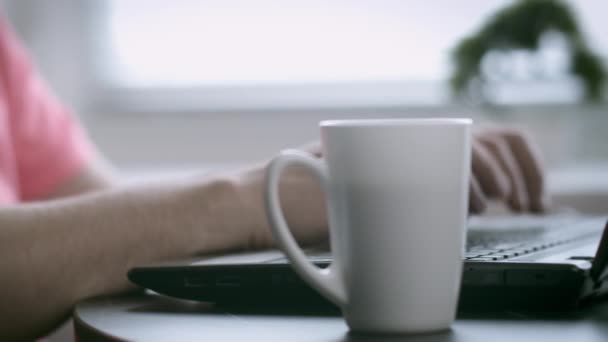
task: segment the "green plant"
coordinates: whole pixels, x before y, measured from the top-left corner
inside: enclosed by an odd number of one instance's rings
[[[570,72],[577,76],[581,79],[585,89],[585,100],[590,101],[599,101],[602,96],[602,88],[606,79],[606,72],[599,57],[588,46],[583,36],[573,11],[566,3],[556,0],[520,0],[507,7],[500,10],[487,21],[476,33],[461,40],[452,53],[455,68],[450,80],[452,89],[456,95],[464,95],[469,88],[470,81],[483,79],[480,65],[485,54],[493,50],[507,50],[516,49],[537,50],[541,36],[548,31],[556,31],[562,33],[569,43],[571,58]]]

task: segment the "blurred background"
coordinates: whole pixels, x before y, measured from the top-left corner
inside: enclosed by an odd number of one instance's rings
[[[606,100],[607,87],[599,87],[592,99],[589,95],[589,82],[601,80],[600,73],[583,62],[576,69],[573,51],[581,47],[604,66],[608,66],[608,2],[583,0],[558,1],[529,0],[532,9],[524,9],[521,1],[503,0],[425,1],[367,0],[170,0],[1,0],[2,9],[30,51],[38,67],[59,97],[75,110],[104,155],[129,178],[144,178],[233,166],[268,158],[284,147],[300,145],[318,137],[317,121],[333,118],[454,116],[471,116],[479,123],[516,125],[532,132],[542,149],[550,175],[550,187],[556,192],[580,191],[608,193],[608,115]],[[484,37],[474,75],[456,95],[449,82],[459,70],[454,53],[465,38]]]

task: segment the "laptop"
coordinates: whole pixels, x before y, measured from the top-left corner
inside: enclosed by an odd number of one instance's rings
[[[605,218],[570,214],[555,214],[546,216],[535,216],[473,217],[469,219],[461,289],[459,301],[459,310],[533,309],[538,310],[571,309],[608,292],[608,226]],[[281,252],[275,250],[225,255],[159,264],[138,266],[128,271],[128,278],[134,283],[159,294],[184,299],[218,303],[222,305],[252,306],[297,305],[329,307],[334,306],[310,288],[291,268],[288,261]],[[327,267],[331,262],[331,255],[326,248],[313,248],[307,252],[311,260],[320,267]]]

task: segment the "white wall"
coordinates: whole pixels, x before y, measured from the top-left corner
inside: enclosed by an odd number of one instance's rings
[[[170,164],[230,163],[254,160],[267,157],[282,148],[297,145],[318,138],[317,124],[320,120],[332,118],[443,116],[472,116],[480,123],[502,123],[523,127],[532,133],[540,144],[549,165],[554,167],[567,166],[573,163],[586,163],[602,160],[608,161],[608,135],[604,131],[608,126],[608,112],[605,107],[594,108],[573,106],[559,107],[544,106],[512,109],[508,111],[491,114],[481,114],[479,109],[457,107],[441,108],[409,108],[395,109],[289,112],[232,113],[204,114],[194,113],[157,114],[153,115],[109,113],[90,115],[85,118],[91,134],[105,153],[115,162],[121,165],[144,164]]]
[[[52,1],[30,0],[0,0],[0,4],[3,14],[7,17],[19,36],[28,48],[35,63],[50,84],[52,88],[62,100],[78,111],[84,108],[90,87],[90,82],[93,59],[86,54],[91,50],[85,47],[92,44],[89,19],[83,13],[98,10],[99,2],[92,0],[62,0]]]
[[[103,1],[89,0],[1,0],[1,4],[27,45],[40,69],[59,96],[78,113],[103,153],[119,167],[153,167],[234,163],[240,163],[268,157],[283,147],[296,145],[317,138],[317,121],[329,118],[414,116],[473,116],[480,121],[506,122],[528,128],[538,139],[550,166],[556,168],[576,164],[608,161],[608,135],[604,132],[608,126],[608,111],[606,107],[544,106],[497,109],[454,107],[382,108],[331,110],[201,113],[194,112],[153,114],[126,112],[86,106],[97,92],[92,81],[96,65],[89,46],[96,43],[89,20],[96,17],[84,14],[102,10]]]

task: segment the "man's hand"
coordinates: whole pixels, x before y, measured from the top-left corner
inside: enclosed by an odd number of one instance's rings
[[[502,201],[512,210],[516,212],[524,212],[528,211],[538,213],[548,209],[548,197],[546,193],[544,173],[540,159],[540,154],[529,136],[518,130],[507,128],[489,128],[481,129],[474,133],[472,161],[472,172],[470,196],[470,212],[481,213],[486,207],[487,199],[496,199]]]

